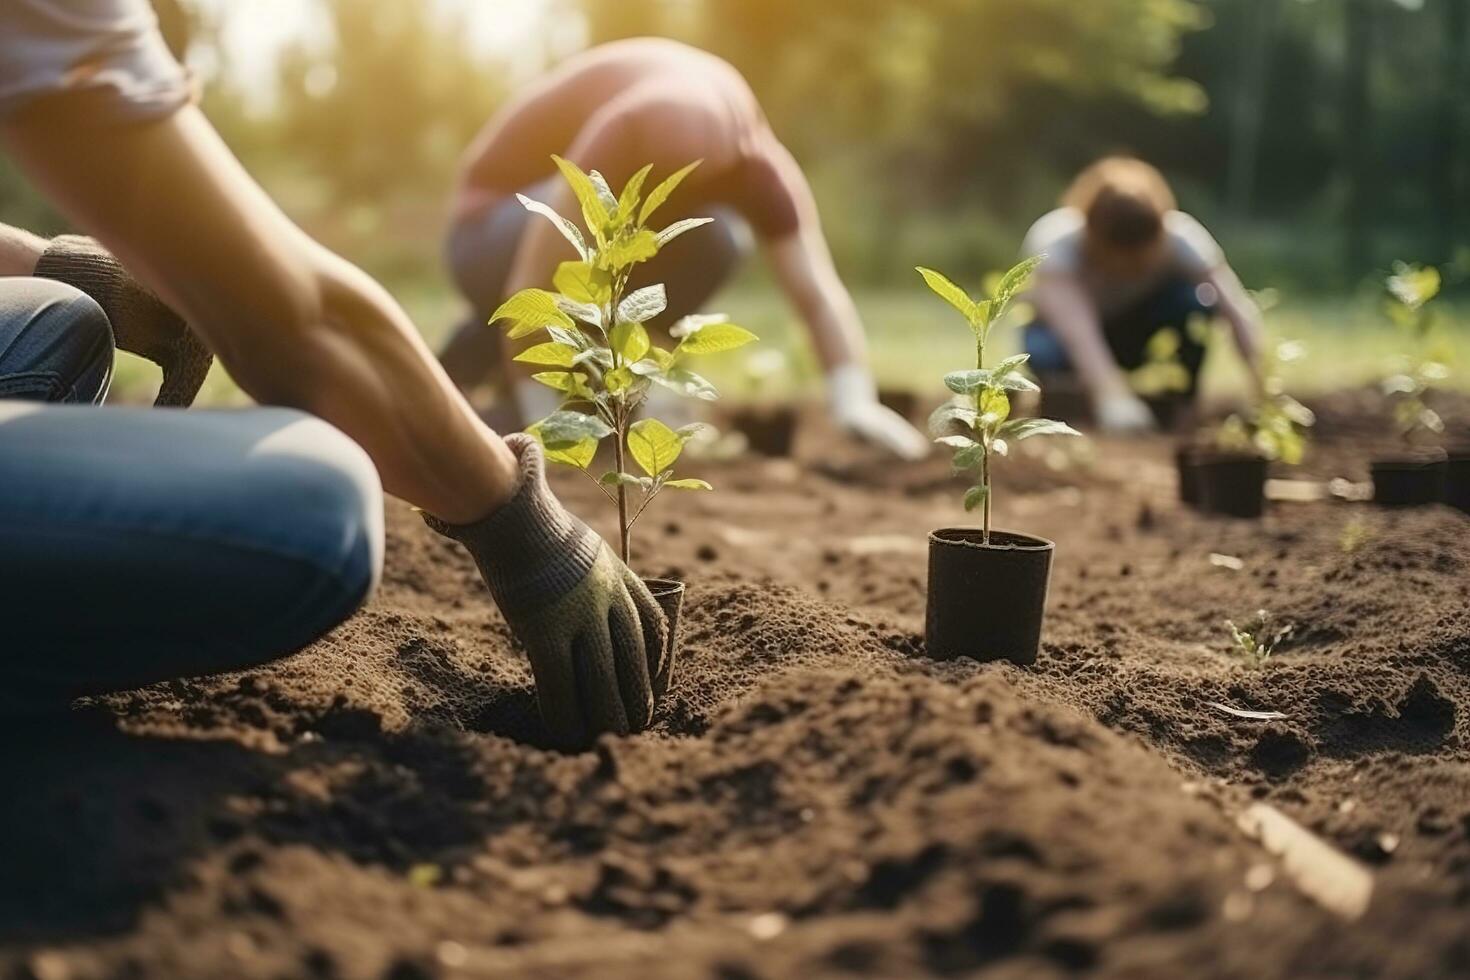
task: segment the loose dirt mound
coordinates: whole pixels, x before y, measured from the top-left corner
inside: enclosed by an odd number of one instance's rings
[[[1206,520],[1175,508],[1166,445],[1102,445],[1089,456],[1022,458],[998,496],[1001,522],[1056,537],[1059,547],[1045,650],[1035,669],[921,658],[925,530],[961,519],[943,462],[904,469],[846,450],[810,468],[779,462],[708,468],[722,494],[672,500],[641,528],[639,570],[690,579],[683,658],[654,730],[571,756],[541,750],[529,672],[464,555],[394,504],[385,587],[367,609],[303,654],[248,674],[182,681],[106,698],[52,723],[8,726],[0,820],[0,974],[43,977],[760,977],[850,975],[1164,976],[1458,976],[1470,967],[1470,549],[1470,520],[1443,510],[1394,515],[1339,504],[1277,505],[1260,525]],[[1347,926],[1299,894],[1276,862],[1238,832],[1233,817],[1256,798],[1270,802],[1373,866],[1378,889],[1368,918]],[[1262,607],[1297,630],[1269,667],[1249,672],[1229,658],[1223,618],[1246,618]],[[580,510],[600,515],[595,490],[568,480],[563,489]],[[1238,719],[1209,704],[1282,712],[1278,721]]]

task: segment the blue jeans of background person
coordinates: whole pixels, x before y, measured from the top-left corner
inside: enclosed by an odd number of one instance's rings
[[[20,361],[13,342],[0,357],[0,378],[31,400],[0,400],[0,711],[45,710],[75,695],[251,666],[298,650],[349,616],[370,594],[380,575],[383,548],[382,497],[377,471],[360,447],[322,420],[290,409],[183,410],[37,403],[42,387],[53,401],[100,399],[110,367],[98,369],[95,343],[48,334],[62,315],[48,284],[41,294],[0,279],[0,337],[30,336],[31,362]],[[98,332],[91,307],[72,305],[76,333]],[[29,310],[17,298],[42,296]]]
[[[1198,284],[1185,280],[1169,280],[1142,300],[1117,314],[1105,318],[1102,325],[1104,337],[1118,364],[1125,372],[1144,365],[1149,340],[1161,329],[1173,327],[1180,337],[1179,358],[1190,378],[1187,395],[1194,395],[1206,351],[1203,341],[1191,335],[1188,325],[1193,316],[1214,317],[1215,306],[1201,299]],[[1074,369],[1065,347],[1049,325],[1038,318],[1024,329],[1024,348],[1031,356],[1027,365],[1039,375],[1073,374]]]

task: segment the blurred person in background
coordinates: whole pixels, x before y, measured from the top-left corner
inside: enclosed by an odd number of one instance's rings
[[[1144,364],[1150,339],[1163,328],[1174,328],[1179,338],[1178,358],[1188,375],[1187,397],[1193,402],[1205,353],[1204,338],[1189,328],[1190,319],[1222,317],[1229,324],[1236,347],[1258,384],[1262,329],[1260,313],[1210,233],[1193,217],[1177,209],[1172,189],[1158,170],[1141,160],[1110,156],[1091,165],[1074,180],[1059,208],[1036,220],[1022,243],[1023,256],[1044,255],[1029,295],[1037,317],[1025,330],[1025,350],[1031,355],[1029,365],[1048,384],[1076,378],[1089,397],[1096,422],[1107,432],[1148,432],[1158,424],[1150,408],[1130,387],[1127,372]]]
[[[773,133],[749,85],[733,66],[710,54],[671,40],[643,38],[605,44],[573,57],[511,101],[486,126],[466,152],[454,197],[446,250],[451,275],[473,310],[449,340],[440,357],[451,378],[467,391],[490,380],[509,393],[522,427],[555,410],[558,395],[528,379],[531,372],[512,362],[508,343],[485,322],[501,301],[523,288],[548,286],[559,262],[569,257],[565,243],[550,224],[526,211],[515,197],[519,192],[565,213],[575,213],[575,199],[558,176],[550,156],[557,153],[587,170],[598,169],[615,188],[648,163],[656,180],[695,160],[703,160],[667,205],[670,219],[708,215],[716,221],[641,267],[633,285],[666,284],[669,304],[662,325],[696,311],[730,279],[757,239],[780,288],[806,324],[825,374],[832,417],[843,430],[907,460],[926,455],[929,441],[901,417],[880,404],[868,361],[862,322],[852,298],[835,269],[810,187],[799,165]]]
[[[666,622],[648,590],[592,530],[562,507],[545,483],[541,448],[524,434],[502,439],[482,422],[451,383],[406,315],[379,284],[299,230],[248,175],[194,103],[191,82],[164,42],[147,0],[8,0],[0,6],[0,140],[40,191],[91,238],[68,234],[51,240],[0,224],[0,700],[0,714],[59,710],[79,694],[250,666],[296,651],[348,617],[376,587],[383,558],[383,488],[422,508],[428,525],[465,546],[532,663],[542,715],[554,740],[576,746],[600,731],[628,732],[645,726],[669,671]],[[266,407],[208,411],[104,406],[116,346],[141,353],[163,366],[162,405],[188,406],[215,354],[244,391]]]

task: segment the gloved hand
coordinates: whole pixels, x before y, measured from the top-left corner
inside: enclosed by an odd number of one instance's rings
[[[212,364],[213,355],[179,316],[131,276],[98,242],[84,236],[64,235],[52,240],[36,265],[35,276],[61,281],[84,292],[99,304],[109,319],[118,348],[150,359],[163,369],[163,381],[154,405],[186,407],[192,403]]]
[[[1157,421],[1152,411],[1145,402],[1132,392],[1120,391],[1097,397],[1094,401],[1094,413],[1099,426],[1104,432],[1127,435],[1151,433],[1157,429]]]
[[[856,364],[847,364],[832,370],[828,376],[828,392],[833,419],[843,430],[904,460],[913,461],[925,457],[931,449],[929,440],[907,420],[878,401],[874,381],[866,370]]]
[[[451,526],[425,513],[424,519],[432,529],[462,543],[472,555],[489,590],[531,660],[541,716],[553,738],[563,747],[583,747],[602,731],[624,734],[646,727],[671,672],[667,621],[643,582],[617,558],[601,538],[560,504],[546,483],[543,449],[531,436],[516,433],[505,440],[520,461],[520,485],[511,500],[475,524]]]

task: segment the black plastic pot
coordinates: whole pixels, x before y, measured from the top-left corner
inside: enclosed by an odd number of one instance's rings
[[[1420,506],[1443,502],[1446,498],[1446,490],[1448,469],[1446,452],[1438,449],[1410,451],[1374,459],[1370,464],[1374,493],[1373,500],[1378,505],[1391,507]]]
[[[1189,507],[1198,508],[1200,504],[1198,465],[1201,451],[1196,445],[1179,445],[1175,452],[1175,461],[1178,478],[1179,494],[1180,501]]]
[[[982,661],[1003,659],[1024,665],[1033,664],[1038,654],[1054,545],[1050,540],[1012,532],[992,531],[988,545],[980,528],[958,527],[937,529],[929,535],[929,572],[926,624],[927,653],[938,660],[966,656]]]
[[[1470,515],[1470,447],[1450,450],[1446,465],[1446,483],[1445,502]]]
[[[731,416],[731,427],[745,436],[750,449],[758,454],[775,458],[789,457],[792,453],[797,425],[796,411],[790,407],[772,408],[747,408],[734,411]]]
[[[1198,509],[1206,513],[1246,519],[1260,518],[1264,512],[1265,502],[1264,490],[1268,465],[1266,459],[1250,454],[1215,452],[1199,452],[1195,457],[1193,465],[1195,476]]]
[[[686,591],[685,583],[674,580],[644,578],[644,582],[668,620],[668,645],[665,652],[665,662],[669,667],[660,677],[654,678],[654,695],[656,699],[662,696],[671,680],[678,650],[681,613]]]

